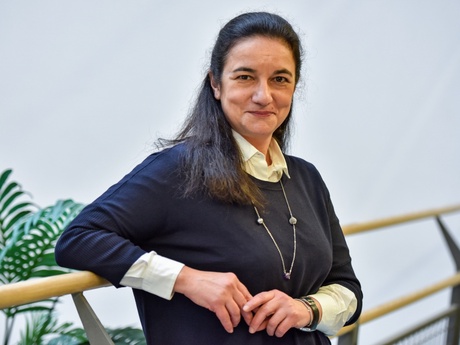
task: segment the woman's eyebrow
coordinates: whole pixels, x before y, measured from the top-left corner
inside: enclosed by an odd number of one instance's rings
[[[255,69],[247,67],[238,67],[231,72],[233,73],[240,72],[244,72],[255,73],[256,71]],[[277,70],[272,74],[287,74],[292,77],[293,75],[293,73],[287,69],[283,69],[285,68]]]
[[[275,74],[287,74],[292,77],[293,77],[293,73],[290,70],[286,69],[282,69],[275,71],[274,75]]]
[[[248,67],[239,67],[237,68],[232,71],[233,73],[238,72],[248,72],[253,73],[257,72],[253,69]]]

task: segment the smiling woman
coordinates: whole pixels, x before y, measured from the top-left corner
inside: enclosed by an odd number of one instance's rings
[[[301,46],[297,35],[288,22],[276,14],[258,12],[243,14],[233,19],[221,29],[213,50],[209,70],[206,74],[194,108],[174,140],[160,141],[164,149],[153,154],[81,212],[63,234],[56,247],[56,260],[63,266],[92,271],[116,285],[132,287],[148,344],[245,344],[249,345],[292,344],[330,344],[327,334],[335,334],[343,325],[355,322],[360,315],[362,303],[361,287],[352,267],[348,248],[327,189],[319,173],[312,164],[283,152],[289,133],[293,94],[300,76]]]
[[[283,40],[259,36],[255,36],[239,41],[229,52],[219,84],[211,74],[211,83],[216,99],[221,101],[223,112],[231,127],[261,152],[265,155],[268,164],[270,164],[270,157],[267,153],[272,136],[275,131],[286,119],[290,111],[295,88],[295,62],[292,52],[287,44]]]

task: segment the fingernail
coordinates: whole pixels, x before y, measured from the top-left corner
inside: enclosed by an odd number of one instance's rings
[[[251,327],[249,329],[249,333],[254,334],[255,333],[255,329]]]

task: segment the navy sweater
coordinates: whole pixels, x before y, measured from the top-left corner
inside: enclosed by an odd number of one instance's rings
[[[297,254],[290,281],[283,280],[283,271],[278,251],[264,228],[256,222],[257,217],[253,207],[222,203],[201,195],[189,198],[182,197],[179,190],[182,180],[179,169],[182,144],[151,155],[130,173],[82,211],[62,235],[56,246],[56,260],[62,266],[95,272],[117,286],[131,265],[144,253],[152,251],[196,269],[223,272],[233,272],[253,295],[263,291],[278,289],[293,297],[314,293],[322,286],[338,283],[353,291],[358,301],[358,308],[349,323],[356,321],[361,311],[362,292],[352,267],[347,244],[332,206],[327,188],[317,170],[310,163],[292,156],[285,155],[291,178],[283,177],[283,182],[292,211],[297,220]],[[292,328],[283,338],[270,337],[264,332],[250,334],[243,319],[232,335],[228,334],[212,312],[197,305],[178,293],[169,301],[141,290],[133,289],[141,321],[148,344],[171,345],[190,344],[211,345],[220,344],[248,345],[285,344],[330,344],[329,339],[321,332],[306,333]],[[292,259],[293,247],[292,227],[288,222],[289,215],[280,184],[256,180],[268,202],[261,214],[279,246],[288,270]]]

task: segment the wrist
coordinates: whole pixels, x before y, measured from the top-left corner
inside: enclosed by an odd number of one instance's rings
[[[300,301],[306,308],[307,309],[310,316],[310,321],[306,326],[299,328],[302,331],[308,332],[312,332],[316,330],[317,327],[320,320],[320,311],[314,299],[310,297],[306,296],[296,299],[296,300]]]
[[[180,271],[176,279],[174,286],[173,291],[178,293],[185,294],[186,292],[187,287],[189,287],[190,283],[190,277],[193,273],[195,270],[189,267],[185,266],[180,270]]]

